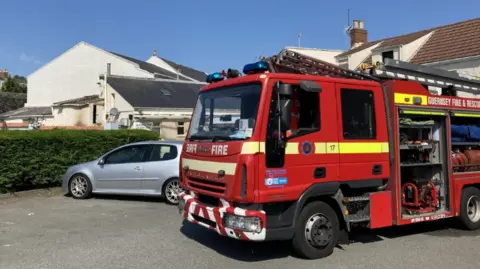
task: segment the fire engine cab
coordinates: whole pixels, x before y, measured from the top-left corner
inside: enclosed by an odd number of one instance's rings
[[[207,77],[209,84],[200,90],[180,160],[180,180],[184,191],[179,196],[179,209],[185,219],[214,231],[221,235],[241,240],[263,241],[268,240],[291,240],[294,251],[304,257],[312,259],[325,257],[331,254],[341,235],[348,234],[354,226],[363,226],[371,229],[432,221],[456,216],[468,230],[480,229],[480,100],[472,97],[480,91],[480,82],[464,78],[455,73],[388,59],[383,63],[370,66],[362,64],[362,71],[352,71],[290,51],[284,50],[279,54],[245,66],[242,75],[236,70],[212,74]]]

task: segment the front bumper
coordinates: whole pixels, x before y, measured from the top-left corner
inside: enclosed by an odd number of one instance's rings
[[[201,204],[196,197],[195,193],[191,192],[190,195],[184,192],[179,195],[180,201],[178,205],[180,213],[182,213],[185,219],[192,223],[198,224],[212,230],[216,231],[218,234],[240,240],[255,241],[264,241],[266,238],[266,216],[264,211],[260,210],[246,210],[238,207],[234,207],[228,202],[220,198],[221,206],[213,207]],[[224,222],[224,216],[227,214],[249,217],[257,217],[261,219],[261,228],[260,232],[251,232],[225,227]]]

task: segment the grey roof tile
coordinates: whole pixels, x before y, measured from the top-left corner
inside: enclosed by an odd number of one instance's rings
[[[113,76],[108,78],[108,84],[116,91],[129,103],[134,107],[165,108],[193,108],[195,105],[198,93],[203,84],[184,82],[162,80],[144,79],[124,77],[117,77]]]

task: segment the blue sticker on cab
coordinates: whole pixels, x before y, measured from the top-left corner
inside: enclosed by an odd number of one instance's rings
[[[288,183],[288,179],[286,177],[282,177],[280,178],[265,178],[265,185],[269,187],[272,186],[274,186],[273,187],[286,185]]]

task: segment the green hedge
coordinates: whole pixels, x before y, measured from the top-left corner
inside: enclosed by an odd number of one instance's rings
[[[61,177],[69,166],[98,158],[102,154],[124,144],[148,140],[158,140],[159,136],[151,131],[139,130],[111,130],[107,131],[101,130],[58,130],[0,131],[0,193],[57,186],[61,185]]]

